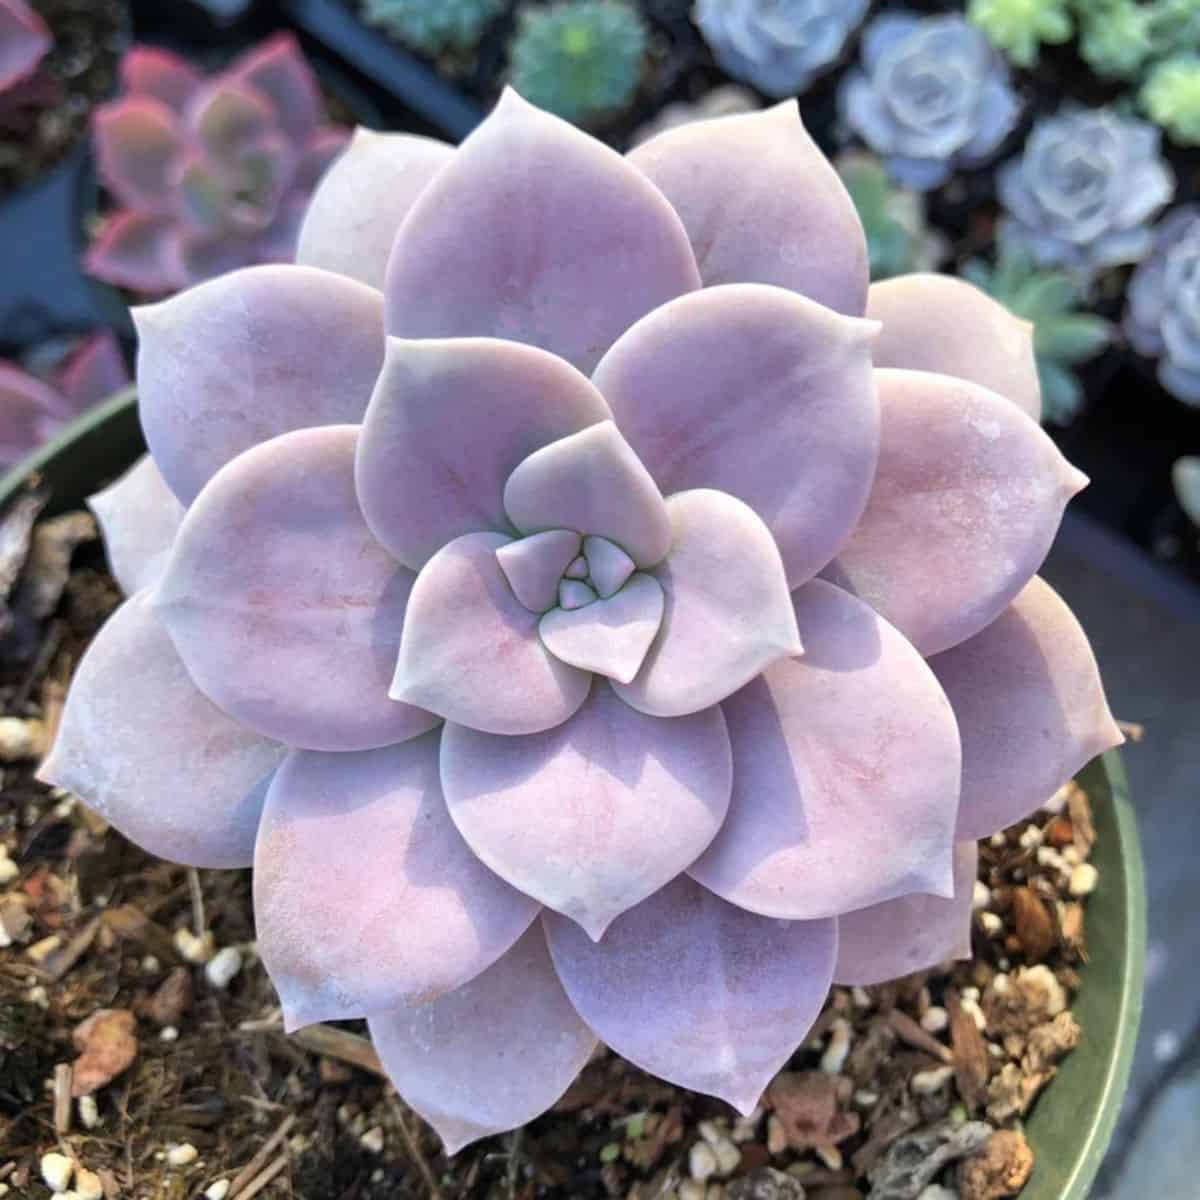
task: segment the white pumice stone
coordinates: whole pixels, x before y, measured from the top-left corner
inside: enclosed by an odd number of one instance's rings
[[[1097,886],[1099,875],[1098,869],[1090,863],[1083,862],[1074,867],[1071,873],[1069,884],[1069,891],[1072,896],[1081,897],[1090,894]]]
[[[231,1184],[229,1179],[219,1179],[210,1185],[203,1194],[206,1200],[226,1200]]]
[[[80,1200],[104,1200],[104,1187],[98,1175],[90,1170],[80,1167],[76,1173],[74,1191]]]
[[[169,1146],[165,1155],[165,1159],[170,1166],[177,1167],[183,1167],[195,1162],[199,1155],[197,1148],[191,1143],[186,1142]]]
[[[241,970],[243,959],[240,951],[237,947],[229,946],[222,949],[208,961],[205,967],[205,974],[208,982],[214,987],[223,991]]]
[[[74,1164],[71,1159],[57,1152],[51,1152],[42,1156],[40,1163],[40,1172],[43,1180],[54,1194],[66,1192],[74,1171]]]
[[[944,1031],[948,1026],[949,1021],[948,1014],[945,1008],[940,1006],[930,1006],[920,1018],[920,1025],[927,1032],[934,1034]]]
[[[85,1128],[93,1129],[100,1123],[100,1115],[97,1102],[93,1095],[89,1094],[78,1098],[77,1104],[80,1121]]]
[[[986,909],[991,899],[991,893],[987,886],[979,880],[976,880],[974,884],[973,899],[973,907],[975,911]]]
[[[715,1150],[705,1142],[701,1141],[694,1144],[689,1151],[689,1174],[693,1180],[702,1183],[717,1173],[719,1165]]]

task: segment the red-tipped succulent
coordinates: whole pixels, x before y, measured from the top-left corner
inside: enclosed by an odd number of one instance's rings
[[[242,56],[222,73],[207,77],[174,54],[147,46],[130,49],[122,63],[123,96],[98,109],[94,117],[94,145],[101,178],[118,203],[87,252],[85,266],[93,276],[145,295],[164,295],[245,265],[292,261],[299,226],[315,185],[349,138],[347,130],[326,123],[316,81],[294,38],[278,34]]]
[[[1069,497],[1085,483],[1038,426],[1039,394],[1029,327],[967,284],[925,275],[868,287],[864,235],[838,177],[803,130],[794,104],[669,130],[624,157],[510,93],[459,150],[407,135],[360,135],[320,187],[300,235],[299,265],[245,269],[139,313],[141,414],[152,455],[102,505],[118,571],[136,589],[82,661],[44,778],[75,791],[154,852],[204,866],[254,865],[257,938],[290,1024],[365,1015],[395,1085],[454,1148],[537,1116],[564,1091],[599,1039],[649,1071],[749,1110],[806,1034],[832,982],[879,982],[967,952],[976,840],[1031,812],[1093,755],[1119,741],[1085,635],[1063,602],[1036,576]]]

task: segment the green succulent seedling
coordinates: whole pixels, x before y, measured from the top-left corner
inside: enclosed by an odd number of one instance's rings
[[[1139,101],[1146,114],[1178,144],[1188,146],[1200,145],[1200,54],[1181,54],[1161,61],[1151,69],[1139,93]]]
[[[924,200],[911,190],[893,187],[882,163],[872,155],[850,152],[836,162],[838,172],[856,208],[866,235],[871,280],[879,280],[910,272],[933,270],[945,256],[945,241],[926,225]]]
[[[648,32],[638,12],[621,0],[567,0],[544,7],[527,7],[519,10],[517,30],[510,51],[512,85],[530,102],[573,122],[582,122],[623,109],[632,100],[641,79],[648,41]]]
[[[1167,55],[1200,49],[1200,5],[1194,0],[1153,0],[1149,3],[1140,3],[1135,0],[1075,0],[1080,32],[1080,54],[1096,74],[1106,78],[1134,80],[1140,77],[1149,65]]]
[[[970,0],[967,11],[968,18],[985,33],[991,42],[1015,64],[1025,69],[1037,64],[1041,44],[1063,44],[1071,38],[1074,28],[1069,0]]]
[[[977,259],[966,263],[960,272],[963,278],[983,289],[1017,315],[1034,324],[1034,346],[1043,401],[1043,420],[1058,425],[1069,424],[1082,406],[1083,390],[1073,368],[1097,355],[1112,342],[1113,325],[1095,314],[1079,310],[1083,298],[1078,283],[1067,272],[1039,269],[1030,258],[1010,247],[1001,246],[994,266]]]
[[[487,25],[504,8],[504,0],[365,0],[363,11],[367,21],[382,28],[390,35],[406,45],[430,55],[435,55],[450,51],[462,52],[474,48],[479,42]]]

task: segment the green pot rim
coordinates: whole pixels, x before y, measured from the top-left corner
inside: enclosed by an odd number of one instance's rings
[[[1091,796],[1098,837],[1092,860],[1100,871],[1100,884],[1088,903],[1087,930],[1091,959],[1079,972],[1085,981],[1072,1008],[1085,1031],[1080,1045],[1069,1055],[1028,1118],[1026,1130],[1036,1156],[1035,1171],[1020,1200],[1086,1200],[1109,1144],[1132,1067],[1142,1003],[1146,942],[1146,900],[1144,868],[1134,809],[1120,755],[1112,750],[1093,761],[1080,775]],[[32,475],[42,476],[51,490],[48,514],[81,504],[87,496],[127,469],[144,449],[136,408],[136,392],[130,387],[83,415],[0,479],[0,509],[7,505]]]

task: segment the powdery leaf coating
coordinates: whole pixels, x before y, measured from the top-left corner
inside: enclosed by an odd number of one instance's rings
[[[38,772],[41,781],[72,791],[129,838],[157,856],[199,867],[246,867],[252,862],[255,836],[269,781],[287,748],[259,737],[230,719],[199,692],[154,613],[148,592],[140,592],[122,605],[94,639],[77,668],[54,746]]]
[[[1032,804],[1048,798],[1096,755],[1124,742],[1107,704],[1093,652],[1077,619],[1049,585],[1035,576],[1000,616],[978,634],[928,661],[953,706],[963,741],[963,778],[957,837],[975,839],[989,836],[1027,815]]]
[[[662,195],[613,151],[559,119],[534,109],[508,88],[491,117],[476,129],[416,202],[401,227],[389,266],[386,285],[388,334],[411,338],[491,336],[541,346],[587,373],[628,325],[665,301],[700,286],[699,276],[680,220]]]
[[[190,503],[220,467],[254,445],[294,429],[361,421],[383,362],[382,296],[364,285],[314,268],[260,266],[225,275],[156,305],[133,310],[139,337],[139,411],[148,446],[167,482],[184,503]]]
[[[748,1116],[768,1083],[802,1041],[826,998],[836,955],[836,921],[791,922],[759,917],[726,903],[682,875],[615,921],[600,942],[593,942],[576,923],[548,911],[542,916],[552,957],[565,990],[582,1017],[606,1044],[635,1064],[679,1086],[720,1097]]]
[[[224,710],[257,731],[293,746],[324,750],[363,750],[411,738],[431,728],[438,719],[421,709],[391,701],[386,693],[415,576],[386,555],[362,520],[352,484],[357,427],[335,426],[295,431],[255,447],[219,471],[188,511],[155,595],[155,606],[197,685]]]
[[[793,593],[797,622],[806,647],[804,655],[775,664],[723,704],[734,754],[734,780],[729,818],[712,844],[689,874],[731,903],[766,916],[794,919],[827,917],[913,892],[949,893],[950,858],[960,777],[959,737],[951,707],[929,668],[903,637],[862,602],[824,581],[815,580]]]
[[[667,509],[654,480],[610,419],[560,439],[533,452],[513,470],[504,488],[504,508],[513,524],[525,534],[558,528],[570,528],[586,534],[603,536],[622,547],[639,567],[651,567],[663,559],[671,545],[672,531]]]
[[[555,973],[540,924],[535,924],[492,966],[459,989],[422,1006],[373,1014],[368,1023],[371,1038],[389,1075],[408,1104],[436,1129],[450,1155],[479,1138],[519,1127],[548,1109],[560,1098],[596,1048],[596,1038],[576,1013]]]
[[[912,369],[946,374],[981,385],[1009,399],[1037,422],[1041,417],[1041,394],[1034,352],[1033,327],[973,285],[950,275],[915,273],[872,284],[868,294],[867,315],[881,323],[881,331],[872,358],[876,367]]]
[[[767,528],[753,510],[732,496],[714,490],[698,489],[673,495],[667,500],[674,536],[669,556],[653,573],[663,587],[666,602],[660,631],[637,677],[629,685],[613,684],[620,698],[640,711],[658,717],[679,717],[723,700],[777,659],[802,652],[780,556]]]
[[[974,886],[977,876],[977,843],[969,840],[957,842],[954,848],[953,897],[949,899],[917,892],[839,916],[838,921],[838,955],[833,982],[845,986],[868,986],[903,977],[917,971],[928,970],[950,959],[970,959]]]
[[[457,538],[439,551],[420,572],[410,599],[390,696],[424,707],[451,721],[491,733],[511,735],[538,733],[566,721],[583,703],[589,691],[589,675],[559,661],[545,649],[537,633],[538,615],[522,605],[511,591],[495,552],[511,540],[502,534],[476,533]]]
[[[669,721],[648,717],[622,703],[603,680],[595,679],[588,699],[572,720],[545,733],[525,738],[502,737],[448,724],[442,742],[442,780],[451,817],[477,856],[512,885],[578,923],[598,941],[614,919],[670,882],[695,860],[720,828],[729,803],[732,763],[726,724],[718,707]]]
[[[388,258],[403,219],[434,176],[449,163],[455,152],[451,145],[429,138],[403,133],[379,133],[359,127],[345,151],[322,177],[306,210],[299,235],[295,261],[348,276],[381,291],[384,286]]]
[[[795,101],[787,101],[760,113],[742,114],[676,127],[631,150],[628,159],[661,189],[686,227],[705,286],[728,283],[763,283],[791,289],[843,314],[861,316],[868,287],[866,242],[852,202],[836,172],[803,127]]]
[[[861,522],[826,576],[856,594],[901,631],[924,655],[936,654],[972,636],[998,616],[1040,566],[1055,536],[1065,505],[1088,481],[1064,459],[1048,436],[1010,401],[976,384],[933,373],[888,369],[876,371],[883,417],[881,450],[874,490]]]
[[[619,427],[666,495],[693,488],[714,488],[738,497],[756,511],[770,530],[783,557],[791,588],[812,577],[838,553],[867,504],[878,453],[879,411],[871,365],[871,347],[878,328],[869,322],[850,319],[782,288],[749,284],[710,287],[662,306],[626,332],[598,365],[592,379],[610,404]]]
[[[49,30],[39,15],[23,0],[0,0],[0,92],[4,91],[31,73],[52,46],[53,40]]]
[[[89,497],[88,503],[101,528],[110,567],[115,578],[127,595],[156,584],[162,573],[184,515],[184,507],[167,486],[153,459],[146,454],[128,471],[102,491]]]
[[[413,340],[389,338],[384,362],[365,419],[356,470],[357,488],[365,517],[378,538],[400,561],[417,570],[447,543],[464,534],[487,531],[512,532],[504,504],[505,483],[530,453],[609,418],[608,405],[586,378],[561,359],[535,347],[490,338]],[[553,520],[548,528],[580,528],[570,521]]]
[[[538,905],[499,879],[471,853],[447,814],[438,773],[439,734],[434,732],[402,744],[347,755],[292,751],[279,769],[267,795],[254,858],[255,916],[259,950],[278,989],[288,1030],[319,1020],[360,1017],[401,1006],[425,1004],[475,978],[510,948],[536,917]]]

